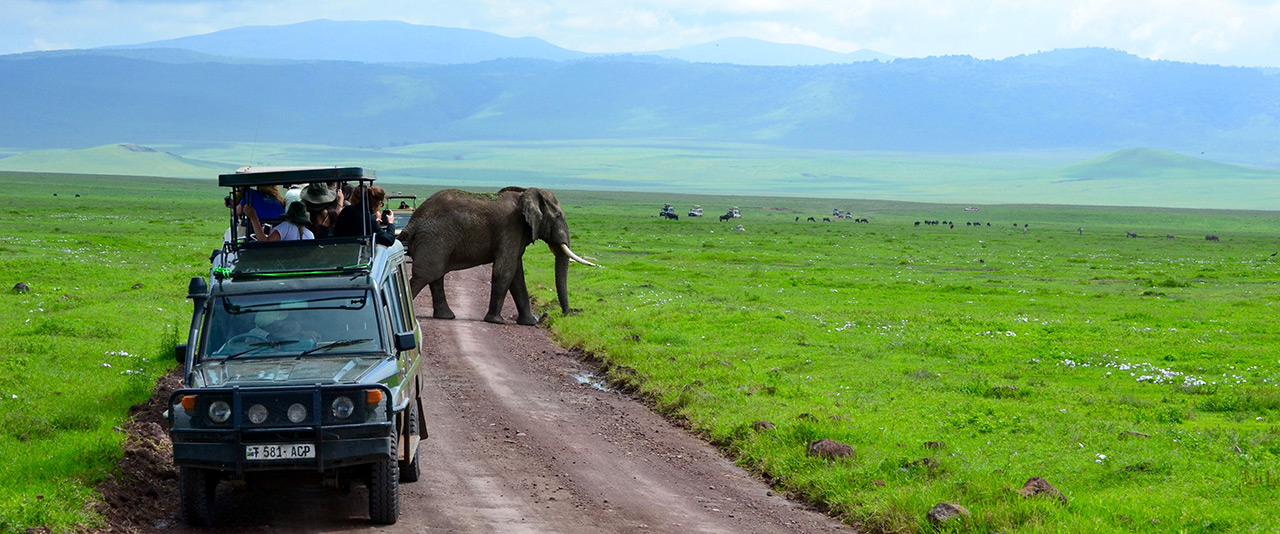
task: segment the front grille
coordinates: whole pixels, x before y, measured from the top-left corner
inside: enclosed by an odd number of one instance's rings
[[[174,393],[170,400],[171,414],[182,409],[177,403],[184,394],[197,396],[195,409],[184,417],[192,429],[240,429],[248,431],[259,429],[308,429],[382,422],[380,414],[389,414],[391,405],[389,390],[381,386],[314,386],[300,387],[243,388],[239,387],[180,390]],[[220,400],[231,405],[232,415],[225,423],[214,423],[207,417],[210,404]],[[338,419],[333,415],[332,404],[341,395],[350,398],[354,406],[353,414],[344,419]],[[382,389],[384,401],[379,405],[372,406],[365,404],[366,392],[370,389]],[[306,408],[306,416],[296,423],[288,419],[287,410],[294,403]],[[248,413],[255,406],[266,408],[267,418],[260,423],[252,423]]]

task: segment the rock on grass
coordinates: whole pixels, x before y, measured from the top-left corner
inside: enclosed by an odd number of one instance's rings
[[[1023,487],[1016,491],[1026,497],[1031,497],[1039,495],[1043,495],[1055,498],[1059,500],[1062,504],[1067,504],[1067,498],[1058,490],[1041,477],[1033,476],[1027,480]]]
[[[958,518],[962,518],[970,516],[970,511],[966,508],[957,504],[943,502],[934,506],[927,514],[927,518],[931,524],[938,526]]]
[[[826,438],[810,442],[807,448],[807,452],[810,457],[816,457],[831,460],[842,458],[857,458],[852,446]]]

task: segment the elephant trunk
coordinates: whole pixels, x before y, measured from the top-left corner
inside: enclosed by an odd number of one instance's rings
[[[555,278],[556,290],[559,302],[562,309],[562,313],[567,315],[569,311],[568,291],[567,282],[568,267],[570,259],[569,255],[561,251],[556,251],[555,256]]]

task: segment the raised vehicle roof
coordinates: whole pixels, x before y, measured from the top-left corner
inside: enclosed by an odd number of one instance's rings
[[[357,167],[250,167],[239,168],[235,173],[219,175],[219,186],[228,187],[246,187],[303,183],[360,180],[372,182],[377,178],[374,170]]]

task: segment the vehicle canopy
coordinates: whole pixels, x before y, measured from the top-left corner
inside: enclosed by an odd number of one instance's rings
[[[218,178],[219,186],[240,190],[262,186],[281,186],[316,183],[347,182],[356,182],[360,185],[371,185],[377,178],[374,170],[360,167],[255,167],[241,167],[234,173],[220,174]],[[233,206],[229,206],[231,221],[230,228],[224,239],[224,248],[229,252],[237,251],[247,244],[254,244],[244,235],[240,235],[240,221]],[[357,238],[332,238],[324,240],[341,239],[359,239]]]

